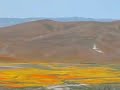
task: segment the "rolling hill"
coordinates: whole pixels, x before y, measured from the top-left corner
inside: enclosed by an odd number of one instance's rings
[[[0,58],[1,62],[7,61],[11,61],[12,63],[12,59],[13,57],[13,61],[24,62],[55,62],[84,63],[120,63],[120,21],[108,22],[96,22],[92,21],[80,22],[62,22],[54,21],[46,19],[47,20],[41,20],[29,22],[12,26],[8,27],[0,28]]]
[[[0,18],[0,27],[6,27],[14,25],[23,23],[33,21],[42,20],[47,18],[40,17],[42,18]],[[111,19],[95,19],[91,18],[77,17],[63,17],[59,18],[48,18],[48,19],[61,22],[73,22],[77,21],[75,22],[84,21],[93,21],[106,22],[114,21]]]

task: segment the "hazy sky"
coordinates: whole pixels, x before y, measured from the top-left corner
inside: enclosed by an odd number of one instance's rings
[[[120,0],[0,0],[0,17],[72,17],[76,16],[80,17],[97,18],[119,18],[120,20]]]

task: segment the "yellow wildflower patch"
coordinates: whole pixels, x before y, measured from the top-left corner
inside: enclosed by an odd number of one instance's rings
[[[62,66],[62,64],[54,64],[37,64],[36,63],[37,67],[24,67],[25,65],[24,63],[23,68],[6,69],[2,70],[1,68],[0,73],[0,86],[15,88],[30,87],[35,87],[46,86],[44,87],[55,85],[63,84],[67,81],[73,81],[73,83],[86,84],[96,84],[113,83],[120,83],[120,71],[117,69],[110,66],[93,66],[95,67],[84,65],[88,67],[83,67],[75,65],[69,66],[60,67],[60,65]],[[47,67],[49,66],[49,68],[41,68],[41,66],[39,65],[44,65],[42,66]],[[16,65],[17,67],[17,64],[12,64],[13,66]],[[84,66],[83,63],[82,66]]]

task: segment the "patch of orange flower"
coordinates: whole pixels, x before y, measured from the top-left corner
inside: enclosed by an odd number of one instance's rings
[[[3,86],[13,88],[33,87],[36,87],[45,86],[45,87],[53,85],[57,85],[65,83],[65,81],[72,81],[73,83],[88,84],[94,84],[111,83],[120,83],[120,71],[114,68],[107,66],[103,66],[99,67],[95,66],[96,67],[90,67],[92,66],[82,68],[78,66],[60,67],[59,68],[60,64],[57,68],[57,64],[55,65],[46,64],[46,66],[50,65],[48,66],[52,69],[35,68],[29,67],[31,68],[22,68],[16,69],[0,70],[0,85]],[[45,64],[44,65],[45,67]]]

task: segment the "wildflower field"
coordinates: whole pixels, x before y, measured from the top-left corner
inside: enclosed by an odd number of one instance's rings
[[[39,63],[30,64],[22,63],[16,64],[18,63],[7,64],[1,63],[0,66],[0,87],[3,88],[16,89],[33,88],[44,87],[44,88],[52,86],[70,84],[84,84],[89,87],[90,86],[99,86],[109,84],[113,85],[118,87],[120,84],[120,69],[119,65],[107,65],[89,64],[72,64],[54,63],[43,63],[37,64]],[[103,90],[105,89],[101,89],[99,90]],[[76,90],[78,89],[73,89]],[[79,88],[78,90],[80,90]],[[93,90],[92,88],[91,90]],[[95,90],[97,90],[96,88]],[[106,88],[105,90],[107,90]],[[116,88],[115,90],[117,90]]]

